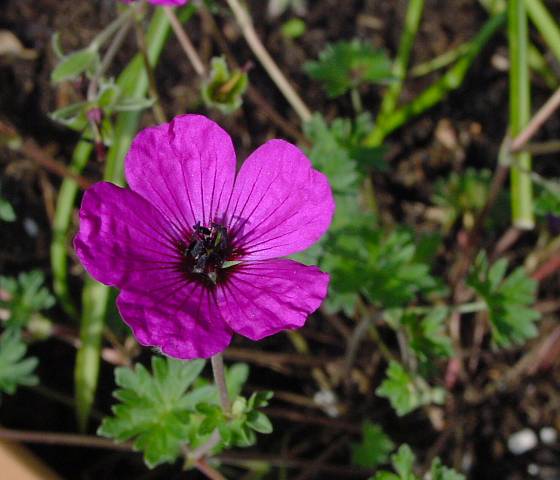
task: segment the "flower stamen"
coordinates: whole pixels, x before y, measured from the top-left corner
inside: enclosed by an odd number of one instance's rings
[[[185,265],[187,272],[205,280],[209,280],[214,286],[217,282],[219,272],[230,255],[231,251],[229,244],[227,230],[223,225],[213,223],[208,227],[203,226],[199,221],[193,227],[193,233],[189,245],[183,249],[182,253],[186,260]]]

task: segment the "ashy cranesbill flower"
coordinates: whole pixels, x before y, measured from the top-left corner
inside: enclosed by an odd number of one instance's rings
[[[147,0],[152,4],[156,5],[175,6],[180,6],[185,4],[189,1],[187,0]],[[124,3],[128,3],[126,4],[132,3],[137,0],[120,0]]]
[[[146,129],[137,135],[126,158],[125,171],[130,190],[105,182],[97,183],[85,192],[80,211],[80,226],[74,244],[78,256],[88,272],[98,281],[122,289],[116,302],[120,313],[141,344],[158,347],[169,356],[185,359],[210,356],[226,349],[234,331],[255,341],[283,330],[301,327],[309,314],[317,309],[326,295],[329,277],[318,268],[279,258],[305,249],[318,240],[330,224],[334,209],[331,189],[325,176],[312,168],[310,162],[297,147],[283,140],[270,140],[248,156],[236,176],[236,157],[230,136],[213,121],[198,115],[183,115],[166,124]]]

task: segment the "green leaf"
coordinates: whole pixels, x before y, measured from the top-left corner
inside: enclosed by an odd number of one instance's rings
[[[560,185],[558,179],[548,180],[541,182],[541,186],[540,191],[535,201],[534,205],[535,213],[540,216],[552,215],[556,216],[560,216]]]
[[[51,119],[64,125],[76,131],[83,131],[88,125],[87,112],[91,105],[87,102],[77,102],[56,110],[48,115]]]
[[[150,98],[138,98],[132,97],[126,98],[120,98],[113,106],[113,110],[116,112],[134,112],[143,110],[149,108],[154,104],[155,100]]]
[[[226,369],[225,375],[226,379],[226,383],[228,391],[229,396],[234,399],[239,396],[240,393],[243,386],[246,382],[249,374],[249,366],[244,363],[237,363]]]
[[[402,480],[412,480],[415,478],[413,474],[413,468],[415,460],[415,455],[407,444],[401,446],[396,454],[392,456],[392,464]]]
[[[506,278],[505,274],[508,266],[507,260],[501,259],[490,267],[485,255],[481,254],[477,259],[468,278],[468,284],[481,296],[488,306],[489,318],[491,324],[493,341],[500,347],[507,347],[517,344],[522,344],[528,339],[532,338],[538,333],[535,323],[540,317],[540,313],[530,307],[535,302],[537,285],[536,281],[527,276],[523,267],[519,267]]]
[[[202,359],[188,362],[153,356],[152,361],[152,375],[142,365],[137,364],[135,370],[125,367],[117,368],[115,372],[115,381],[120,388],[113,395],[122,402],[112,408],[114,416],[104,419],[98,430],[98,434],[122,442],[132,439],[134,448],[143,452],[146,464],[151,468],[161,463],[174,461],[180,454],[181,446],[188,441],[190,432],[189,418],[193,411],[185,408],[187,391],[201,372],[205,363]]]
[[[247,425],[252,429],[260,433],[264,434],[268,434],[272,433],[273,429],[272,424],[266,415],[261,412],[253,411],[248,414],[247,419]]]
[[[5,199],[0,196],[0,220],[6,222],[12,222],[16,220],[16,215],[14,210],[11,204]]]
[[[443,288],[430,273],[428,265],[416,260],[416,247],[413,233],[406,230],[397,230],[388,234],[376,227],[373,221],[366,216],[359,217],[354,216],[354,223],[329,233],[324,245],[324,253],[320,262],[320,267],[331,275],[330,301],[339,296],[357,297],[360,293],[368,298],[370,302],[385,308],[401,307],[412,301],[420,294],[427,294]]]
[[[216,108],[225,114],[231,113],[238,109],[242,104],[242,96],[245,92],[248,86],[248,77],[247,73],[241,70],[237,69],[230,72],[224,57],[214,57],[211,61],[209,80],[203,86],[201,92],[203,100],[207,106]]]
[[[319,55],[319,60],[305,63],[304,70],[314,79],[322,82],[328,95],[333,98],[346,93],[349,89],[358,87],[363,84],[386,83],[392,79],[391,61],[383,50],[376,49],[370,44],[356,40],[350,41],[341,41],[334,44],[329,44]]]
[[[368,255],[361,234],[365,231],[370,232],[375,225],[375,218],[364,206],[358,192],[360,187],[374,168],[378,168],[382,159],[382,149],[362,149],[363,139],[371,127],[371,118],[367,115],[360,115],[354,121],[338,118],[328,124],[322,116],[316,114],[304,127],[305,134],[311,140],[312,145],[307,152],[315,168],[326,174],[333,189],[337,208],[328,234],[306,251],[292,257],[306,264],[314,264],[329,272],[333,279],[325,307],[331,312],[342,310],[348,314],[352,314],[361,288],[364,269],[363,264]]]
[[[438,456],[432,461],[431,472],[431,480],[465,480],[465,476],[459,473],[454,470],[444,466]]]
[[[82,50],[77,51],[66,56],[60,61],[51,74],[51,81],[55,83],[74,78],[83,73],[95,64],[99,62],[99,56],[96,50],[86,48]]]
[[[445,230],[449,230],[460,218],[464,227],[470,230],[474,225],[476,216],[485,205],[489,194],[492,172],[487,169],[478,170],[473,168],[468,168],[461,172],[452,172],[448,178],[437,180],[432,200],[441,210],[441,221]],[[494,226],[498,227],[505,223],[503,219],[509,216],[503,212],[509,208],[508,196],[502,193],[498,197],[496,203],[489,216],[487,222]]]
[[[399,323],[395,328],[397,329],[402,326],[406,331],[410,344],[412,350],[420,362],[423,369],[427,372],[433,368],[433,360],[440,358],[449,358],[453,353],[453,347],[451,339],[446,332],[445,320],[449,317],[449,311],[447,307],[433,307],[422,319],[413,313],[408,313],[402,316]]]
[[[362,441],[358,444],[352,444],[352,464],[366,468],[374,468],[388,461],[389,455],[394,450],[394,444],[389,437],[385,434],[380,426],[367,421],[362,424]]]
[[[431,387],[420,377],[414,377],[409,373],[397,362],[391,361],[386,373],[387,377],[377,389],[375,394],[387,398],[399,416],[403,416],[421,406],[426,405],[431,403],[442,404],[445,398],[445,391],[438,387]]]
[[[414,473],[413,469],[416,458],[413,452],[407,444],[402,444],[398,452],[391,457],[392,465],[397,475],[386,471],[378,472],[372,480],[420,480]],[[432,480],[465,480],[464,476],[449,468],[443,466],[439,458],[435,458],[432,463],[429,478]]]
[[[291,39],[295,39],[299,37],[304,34],[306,30],[306,26],[305,22],[301,19],[297,18],[293,18],[282,24],[281,28],[281,32],[284,37]]]
[[[415,455],[407,444],[403,444],[396,453],[391,456],[391,462],[398,475],[387,472],[381,472],[377,473],[373,480],[419,480],[413,473],[413,468],[415,460]]]
[[[30,386],[39,384],[38,377],[33,373],[38,363],[37,359],[33,357],[28,358],[24,358],[27,350],[26,345],[22,342],[19,330],[15,329],[8,329],[0,337],[0,391],[9,394],[14,394],[18,386]]]
[[[273,396],[273,391],[260,391],[252,394],[248,402],[247,409],[250,411],[261,407],[265,407],[268,405],[269,401]]]
[[[37,270],[20,273],[17,278],[0,276],[0,290],[6,291],[5,299],[0,299],[0,307],[9,310],[9,316],[6,324],[10,328],[21,328],[26,326],[32,320],[38,318],[40,311],[51,307],[55,304],[55,299],[44,285],[45,280],[43,272]]]

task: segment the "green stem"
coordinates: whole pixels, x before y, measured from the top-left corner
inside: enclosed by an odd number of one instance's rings
[[[77,353],[74,374],[76,403],[78,424],[80,431],[85,432],[90,414],[98,381],[102,332],[107,309],[110,291],[108,287],[96,282],[88,277],[84,285],[82,293],[82,313],[80,327],[80,346]]]
[[[410,72],[410,76],[415,77],[420,77],[432,73],[453,63],[468,52],[470,42],[466,42],[434,58],[411,68]]]
[[[532,22],[540,32],[548,46],[555,56],[558,61],[560,61],[560,28],[558,24],[542,2],[541,0],[525,0],[525,4],[526,10]]]
[[[74,204],[79,187],[75,180],[66,176],[63,181],[58,195],[52,229],[53,233],[50,250],[54,292],[57,296],[63,309],[70,317],[77,318],[79,314],[70,294],[68,282],[68,233],[72,218]],[[85,168],[93,149],[93,144],[85,141],[80,141],[74,150],[70,166],[70,170],[75,173],[79,173]]]
[[[377,125],[375,129],[371,131],[364,141],[365,146],[372,147],[379,146],[387,135],[400,127],[408,121],[424,112],[438,103],[450,92],[460,87],[471,65],[482,49],[499,28],[505,22],[505,13],[490,18],[470,43],[467,53],[437,81],[426,89],[411,102],[383,118],[383,122]]]
[[[525,0],[509,0],[508,5],[508,36],[510,56],[510,90],[509,94],[510,122],[510,135],[515,138],[525,127],[530,119],[530,88],[529,69],[527,61],[528,53],[528,32],[527,17],[525,7]],[[511,168],[511,193],[512,219],[514,226],[524,229],[530,229],[534,227],[534,218],[532,200],[532,185],[530,173],[531,169],[531,155],[527,152],[514,154],[515,163]]]
[[[405,21],[404,29],[400,40],[398,52],[393,64],[392,71],[395,80],[388,88],[383,97],[377,121],[376,123],[380,123],[385,116],[393,112],[396,107],[401,94],[406,76],[410,56],[414,42],[419,26],[424,7],[424,0],[409,0]]]
[[[528,60],[530,68],[540,75],[550,89],[554,89],[558,87],[559,82],[557,77],[552,70],[544,57],[537,47],[530,43],[528,53],[529,55]],[[479,3],[492,15],[504,13],[506,9],[506,4],[505,0],[479,0]]]
[[[453,312],[462,314],[473,313],[486,310],[488,309],[486,302],[470,302],[472,303],[467,303],[449,306],[448,308]],[[435,308],[432,306],[418,306],[416,307],[410,307],[406,309],[407,312],[417,314],[426,314],[431,312]]]

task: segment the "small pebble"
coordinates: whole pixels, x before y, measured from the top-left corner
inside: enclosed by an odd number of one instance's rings
[[[533,463],[532,463],[528,465],[527,470],[528,474],[532,476],[536,476],[540,473],[540,469],[539,466]]]
[[[516,455],[520,455],[527,452],[532,449],[537,445],[538,441],[537,435],[530,429],[526,428],[513,434],[509,437],[507,442],[509,450]]]
[[[39,230],[38,224],[32,218],[26,217],[23,221],[23,226],[26,232],[29,236],[33,238],[37,237]]]
[[[544,427],[539,431],[539,435],[541,442],[547,445],[554,444],[557,440],[558,435],[556,430],[554,428],[550,427]]]

